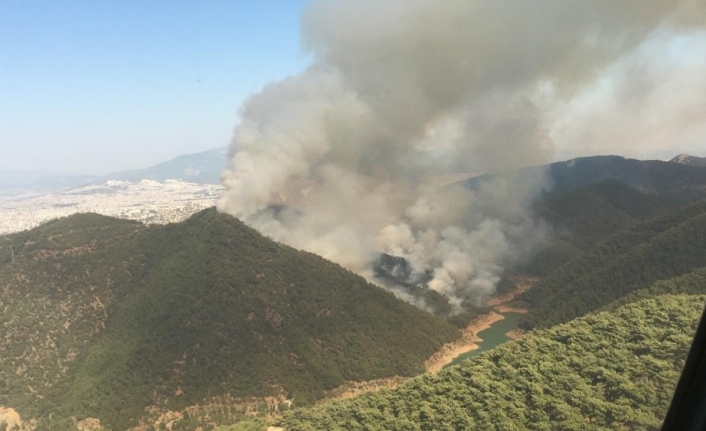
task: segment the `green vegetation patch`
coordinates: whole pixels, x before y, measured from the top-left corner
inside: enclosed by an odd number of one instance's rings
[[[533,332],[520,341],[509,343],[434,375],[420,376],[395,389],[366,394],[350,400],[329,402],[319,407],[295,410],[285,415],[275,423],[288,431],[321,430],[549,430],[658,429],[664,416],[689,348],[706,296],[700,295],[662,295],[622,306],[616,310],[596,313],[550,329]],[[219,428],[220,431],[252,430],[265,429],[264,421]]]
[[[211,402],[214,398],[243,399],[266,397],[287,398],[297,405],[308,405],[343,383],[395,376],[412,376],[424,371],[424,361],[443,345],[459,336],[458,328],[401,300],[357,275],[314,254],[299,251],[267,239],[238,220],[210,209],[199,213],[183,223],[151,227],[95,215],[74,215],[13,237],[15,257],[3,250],[0,272],[2,313],[0,331],[3,353],[0,362],[0,404],[14,408],[25,418],[39,418],[38,431],[73,429],[71,418],[98,418],[107,429],[123,430],[136,425],[139,419],[150,416],[148,409],[182,411],[188,406]]]
[[[585,249],[596,242],[620,230],[625,229],[645,220],[667,214],[675,207],[660,197],[638,191],[617,180],[606,180],[544,201],[536,209],[537,215],[548,222],[558,237],[581,249]]]
[[[544,278],[531,290],[521,297],[532,305],[531,312],[524,322],[523,326],[542,328],[565,322],[598,309],[636,290],[647,288],[657,281],[669,279],[695,270],[706,265],[706,202],[699,202],[662,217],[650,220],[619,232],[596,244],[584,253],[574,258]]]

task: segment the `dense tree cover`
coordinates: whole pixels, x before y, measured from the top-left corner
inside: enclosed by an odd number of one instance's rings
[[[40,418],[37,430],[73,429],[71,418],[96,417],[110,429],[121,430],[135,424],[151,404],[163,409],[180,410],[216,396],[249,397],[281,396],[293,399],[295,406],[310,403],[342,383],[397,375],[410,376],[422,372],[424,361],[442,345],[458,336],[457,328],[398,299],[354,274],[317,256],[274,243],[233,218],[210,209],[199,213],[181,224],[149,227],[93,215],[69,217],[17,236],[19,257],[0,268],[4,325],[0,326],[0,338],[5,344],[0,370],[0,404],[16,408],[23,417]]]
[[[641,160],[629,159],[617,156],[595,156],[554,163],[549,165],[549,173],[552,183],[551,194],[559,194],[608,179],[617,180],[629,186],[649,194],[660,196],[672,203],[680,205],[706,196],[704,188],[706,184],[706,169],[702,167],[685,165],[656,160]]]
[[[522,298],[532,304],[532,311],[522,324],[528,327],[546,327],[565,322],[599,308],[633,291],[648,287],[655,282],[687,273],[706,265],[706,202],[698,202],[664,216],[644,222],[617,233],[596,244],[584,253],[574,258],[541,280],[534,289],[525,293]]]
[[[614,310],[625,304],[638,301],[642,299],[665,294],[706,294],[706,267],[702,267],[691,272],[671,279],[657,281],[648,288],[638,290],[626,295],[602,308],[601,310]]]
[[[620,230],[625,229],[645,220],[666,214],[675,208],[662,198],[644,193],[632,188],[617,180],[606,180],[549,199],[538,205],[535,210],[537,216],[549,223],[555,236],[581,249],[585,249],[599,240]]]
[[[511,269],[511,274],[528,274],[543,277],[553,272],[559,268],[565,263],[582,254],[582,250],[564,240],[554,237],[549,236],[544,244],[540,244],[537,248],[530,256],[528,260],[520,263],[517,267]]]
[[[619,181],[631,187],[650,194],[660,196],[675,204],[682,204],[704,197],[704,185],[706,185],[706,171],[703,167],[691,166],[655,160],[642,160],[628,159],[617,156],[595,156],[579,158],[562,162],[553,163],[547,166],[546,170],[552,186],[548,189],[548,195],[558,195],[592,184],[611,179]]]
[[[535,251],[534,256],[528,261],[508,269],[513,273],[530,273],[534,275],[545,276],[601,239],[633,224],[662,214],[669,210],[706,197],[706,167],[696,166],[653,160],[643,161],[614,156],[586,157],[508,172],[482,175],[463,182],[471,189],[482,190],[484,185],[501,178],[510,195],[526,196],[528,184],[535,184],[543,179],[544,188],[531,197],[527,204],[534,205],[534,214],[546,220],[551,234],[549,240]]]
[[[293,398],[295,405],[304,405],[322,397],[326,391],[347,381],[420,373],[425,359],[459,332],[450,325],[399,301],[346,270],[320,258],[271,242],[232,218],[208,210],[181,224],[147,227],[139,223],[86,214],[56,220],[32,230],[0,237],[0,400],[0,404],[18,409],[24,418],[39,418],[38,430],[75,430],[72,418],[97,417],[112,430],[124,429],[146,415],[145,406],[157,406],[156,412],[178,411],[225,395],[245,399],[268,396]],[[665,216],[642,222],[703,194],[706,168],[674,168],[662,164],[609,157],[582,159],[549,167],[554,188],[534,210],[552,225],[552,238],[522,270],[547,277],[523,297],[534,309],[524,324],[528,327],[547,327],[605,307],[608,312],[634,300],[664,293],[704,293],[706,257],[706,203],[691,205]],[[441,408],[419,402],[413,405],[391,404],[401,419],[393,424],[381,420],[390,412],[366,405],[349,427],[419,429],[471,425],[484,430],[489,422],[506,424],[498,414],[523,420],[537,413],[497,410],[502,413],[472,413],[453,423],[440,422]],[[611,416],[603,422],[644,428],[658,416],[642,417],[643,411],[613,411],[625,402],[613,398],[600,404],[600,411]],[[237,403],[208,411],[209,423],[230,422],[254,411]],[[548,411],[570,430],[574,409],[553,400]],[[205,425],[195,414],[170,425],[174,431]],[[465,394],[443,410],[454,418],[464,402],[479,405]],[[460,327],[484,309],[474,308],[448,321]],[[444,298],[429,292],[427,299],[442,315],[448,306]],[[443,396],[446,381],[425,377],[414,381],[440,383],[439,395],[429,388],[424,397]],[[296,423],[298,412],[286,417],[285,424],[323,424],[312,419]],[[265,421],[241,423],[237,429],[260,429]],[[504,401],[492,395],[483,409],[491,410]],[[636,423],[619,418],[622,413],[641,416]],[[405,286],[412,294],[423,287]],[[253,409],[262,412],[270,407],[263,405]],[[502,382],[497,391],[507,396]],[[480,388],[496,388],[486,381]],[[381,419],[376,426],[369,417]]]
[[[144,228],[142,224],[89,214],[83,214],[54,221],[32,230],[0,237],[0,353],[0,405],[15,407],[25,418],[41,416],[65,394],[65,379],[67,371],[93,341],[117,303],[130,292],[133,277],[139,268],[132,237]]]
[[[671,203],[681,205],[706,196],[706,167],[694,166],[655,160],[642,160],[628,159],[618,156],[594,156],[573,159],[541,166],[524,168],[520,170],[502,174],[486,174],[471,179],[464,182],[471,188],[479,188],[493,177],[499,176],[513,180],[519,187],[528,182],[535,183],[537,178],[544,177],[545,188],[538,198],[544,198],[561,195],[574,190],[607,180],[616,180],[642,192],[661,197]]]
[[[434,375],[420,376],[395,389],[366,394],[350,400],[328,402],[318,407],[293,410],[274,422],[288,431],[311,430],[450,430],[467,429],[490,430],[594,430],[613,429],[656,430],[661,424],[689,348],[706,296],[682,295],[662,295],[621,306],[615,310],[596,313],[550,329],[532,332],[520,341],[508,343]],[[265,421],[222,427],[218,431],[265,430]]]
[[[540,200],[533,207],[533,215],[547,224],[548,238],[544,244],[540,244],[527,262],[521,262],[518,268],[510,268],[514,272],[530,274],[543,277],[551,273],[565,263],[578,256],[597,242],[612,234],[635,225],[641,222],[673,211],[677,207],[660,197],[639,191],[617,180],[609,179],[557,195],[550,194],[548,198]]]

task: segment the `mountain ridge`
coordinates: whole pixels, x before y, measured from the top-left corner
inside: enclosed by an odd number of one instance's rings
[[[220,176],[227,163],[227,155],[228,147],[219,147],[210,150],[180,155],[148,167],[115,172],[103,175],[70,174],[36,171],[0,171],[0,193],[13,195],[24,193],[42,193],[60,191],[108,181],[124,181],[137,182],[144,180],[164,181],[171,179],[200,184],[220,184]]]
[[[669,162],[682,164],[694,166],[706,166],[706,158],[702,157],[693,156],[688,154],[680,154],[669,160]]]
[[[173,179],[202,184],[220,184],[220,176],[226,165],[227,146],[200,152],[180,155],[168,160],[146,168],[123,171],[102,176],[100,180],[112,180],[136,182],[144,179],[158,181]]]
[[[705,167],[655,160],[640,160],[611,155],[596,156],[584,157],[537,166],[524,168],[514,171],[481,175],[462,182],[469,187],[476,188],[496,177],[506,178],[520,185],[530,181],[534,183],[540,178],[544,177],[544,188],[537,193],[536,201],[553,197],[606,180],[616,180],[641,192],[658,196],[675,205],[681,205],[706,196],[706,171]]]
[[[209,208],[180,223],[147,227],[139,223],[84,213],[52,222],[35,229],[8,236],[14,248],[0,248],[0,299],[5,309],[0,332],[4,354],[0,365],[0,405],[12,407],[24,417],[39,419],[37,431],[74,429],[70,418],[97,418],[105,427],[124,430],[165,410],[179,410],[217,396],[241,398],[281,397],[295,404],[309,404],[345,382],[423,373],[425,360],[444,343],[459,336],[459,331],[448,323],[406,303],[343,268],[319,257],[268,240],[236,219]],[[245,417],[247,406],[231,406],[228,415]],[[25,371],[15,374],[20,363]]]
[[[545,277],[531,290],[522,295],[522,299],[532,304],[531,312],[524,321],[525,327],[548,327],[581,316],[634,291],[647,287],[657,281],[680,276],[706,265],[706,201],[698,201],[664,216],[648,220],[619,231],[596,243],[585,252],[576,256]]]
[[[217,428],[217,431],[264,431],[272,425],[288,431],[364,429],[379,430],[431,429],[536,430],[569,429],[658,429],[663,419],[701,313],[706,296],[702,295],[663,295],[646,298],[588,316],[552,328],[529,333],[521,340],[507,343],[433,375],[428,374],[414,378],[396,388],[363,395],[351,400],[331,401],[315,407],[295,410],[269,421],[263,419]]]
[[[239,221],[210,208],[180,223],[153,226],[88,213],[55,220],[36,228],[0,237],[0,349],[8,353],[0,358],[0,405],[15,409],[25,418],[39,419],[36,430],[76,430],[76,421],[93,418],[107,429],[145,431],[165,426],[181,431],[240,421],[252,414],[266,414],[309,405],[347,382],[421,374],[424,362],[443,342],[459,336],[454,326],[398,300],[349,271],[315,256],[268,240]],[[525,326],[541,329],[562,322],[572,322],[629,304],[667,294],[703,294],[706,201],[689,202],[700,197],[704,168],[683,165],[634,161],[608,156],[559,163],[556,168],[558,189],[544,194],[530,209],[551,226],[544,278],[521,298],[530,309]],[[399,258],[383,255],[378,264],[379,276],[394,284]],[[306,418],[301,429],[320,420],[303,410],[295,410],[280,423],[292,425],[291,418]],[[639,410],[654,417],[643,423],[656,423],[655,410]],[[406,416],[406,426],[423,423]],[[639,189],[623,181],[643,184]],[[437,419],[441,416],[419,407]],[[425,286],[406,286],[417,291]]]

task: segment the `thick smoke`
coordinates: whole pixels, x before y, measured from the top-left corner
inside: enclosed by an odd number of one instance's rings
[[[561,158],[598,154],[615,153],[631,157],[667,159],[684,152],[706,157],[706,65],[706,31],[701,30],[670,39],[659,32],[650,36],[640,48],[611,65],[601,77],[568,102],[554,105],[551,126],[556,149]],[[702,16],[706,27],[706,12]]]
[[[508,172],[522,166],[544,164],[553,158],[552,125],[558,101],[569,101],[592,83],[607,67],[634,51],[657,29],[667,34],[693,24],[693,16],[703,10],[699,2],[660,0],[508,0],[502,1],[436,0],[314,1],[301,19],[304,45],[314,55],[311,66],[299,74],[269,84],[245,102],[233,142],[230,165],[222,177],[226,189],[218,208],[239,217],[273,239],[322,255],[371,278],[371,266],[382,252],[408,260],[411,281],[425,281],[430,288],[445,295],[457,312],[466,302],[476,302],[493,292],[505,266],[523,257],[541,238],[542,228],[528,215],[527,206],[546,183],[541,176],[516,182],[508,175],[472,189],[446,181],[473,173]],[[420,300],[398,289],[397,294],[423,306]]]

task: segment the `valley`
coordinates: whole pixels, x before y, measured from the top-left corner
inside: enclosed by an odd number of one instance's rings
[[[452,359],[448,364],[444,365],[444,368],[458,364],[465,360],[492,349],[504,343],[514,339],[506,334],[517,329],[520,322],[521,313],[511,312],[504,312],[500,313],[493,313],[496,319],[490,324],[485,327],[479,327],[477,332],[475,333],[479,343],[471,349],[461,353]]]
[[[0,297],[3,309],[0,343],[4,354],[0,358],[0,405],[13,407],[24,420],[36,419],[38,430],[68,429],[72,417],[98,419],[104,427],[124,430],[197,405],[217,404],[221,422],[268,411],[268,397],[301,406],[313,403],[344,383],[420,374],[425,360],[444,343],[459,336],[456,327],[397,298],[323,258],[272,242],[230,216],[207,209],[178,224],[150,225],[92,214],[78,214],[9,236],[15,248],[0,248]],[[194,421],[207,423],[208,409],[195,409]],[[192,422],[185,420],[181,426],[188,430]]]
[[[300,0],[280,2],[50,1],[0,1],[0,403],[0,431],[681,431],[706,429],[706,39],[706,0],[443,0]]]
[[[271,422],[288,431],[316,429],[401,429],[404,425],[420,429],[481,429],[485,430],[524,429],[653,429],[659,426],[668,403],[706,297],[689,295],[664,295],[634,302],[615,309],[585,316],[570,323],[528,334],[520,341],[508,343],[437,373],[419,376],[394,389],[367,394],[353,400],[335,401],[314,408],[294,410]],[[247,429],[266,430],[265,422],[252,422],[246,425],[219,428],[219,431]]]
[[[349,400],[324,402],[320,407],[297,409],[266,421],[251,421],[218,430],[260,430],[272,425],[289,431],[316,429],[496,429],[583,429],[587,423],[590,429],[653,429],[661,422],[704,302],[706,290],[703,233],[703,202],[699,197],[685,198],[701,188],[680,187],[686,202],[678,205],[666,204],[659,194],[646,193],[612,180],[580,186],[535,204],[536,211],[547,216],[557,228],[546,248],[523,266],[533,276],[502,283],[501,291],[485,303],[490,309],[465,327],[461,338],[446,345],[431,363],[434,372]],[[577,313],[566,323],[537,327],[533,322],[567,312]],[[686,178],[677,174],[669,179],[676,184]],[[669,169],[670,165],[659,165],[659,169]],[[665,329],[670,335],[657,335]]]
[[[385,429],[396,429],[387,412],[393,408],[400,423],[444,428],[444,416],[472,428],[503,422],[505,415],[529,428],[538,421],[558,423],[583,415],[601,429],[631,424],[636,429],[659,422],[689,343],[706,286],[704,200],[669,206],[656,196],[610,181],[583,186],[536,202],[533,210],[556,226],[545,246],[500,282],[497,293],[460,316],[427,313],[335,264],[267,239],[238,220],[212,208],[199,211],[182,221],[164,225],[93,214],[76,214],[45,223],[30,230],[6,234],[0,250],[0,349],[0,402],[6,418],[35,431],[116,430],[263,430],[273,425],[287,430],[336,429],[335,423],[368,426],[366,410]],[[405,261],[388,255],[383,263],[388,283],[397,283],[395,267]],[[637,369],[649,384],[631,387],[623,369]],[[576,387],[590,406],[564,395],[556,384]],[[501,415],[492,419],[462,407],[489,405]],[[420,284],[406,288],[443,303],[444,297]],[[510,398],[522,400],[532,411],[503,401]],[[654,327],[652,322],[666,319],[678,326]],[[537,416],[538,405],[551,405],[546,416]],[[466,401],[461,404],[443,397],[446,392]],[[623,326],[642,341],[627,339]],[[508,378],[524,383],[509,388]],[[615,410],[628,401],[632,410]],[[591,350],[592,345],[605,346],[601,352]],[[436,405],[451,409],[444,414]],[[412,415],[427,411],[425,418]]]
[[[528,309],[510,306],[516,297],[529,290],[540,280],[535,276],[512,276],[513,287],[506,292],[497,294],[486,301],[486,306],[492,307],[492,311],[475,318],[463,329],[461,337],[453,342],[443,346],[441,350],[435,353],[426,363],[427,372],[435,373],[448,366],[453,365],[499,345],[506,341],[519,338],[517,332],[521,315],[528,313]],[[512,332],[515,336],[511,337],[506,334]]]

